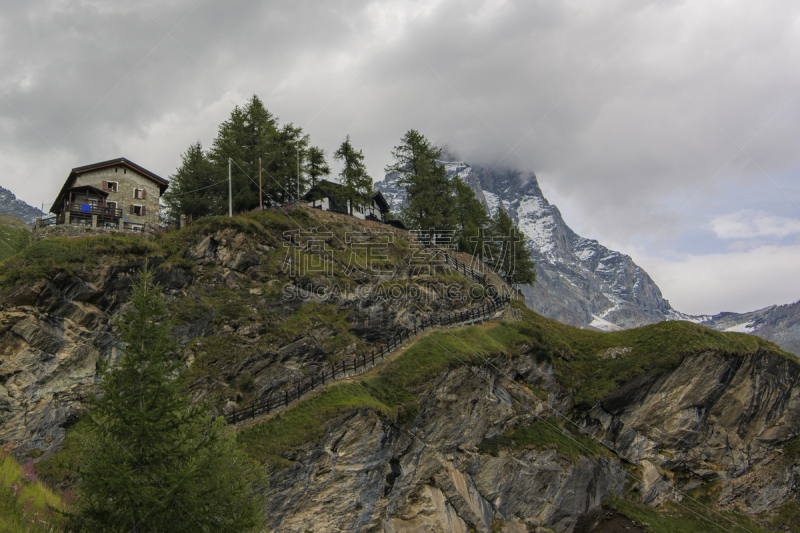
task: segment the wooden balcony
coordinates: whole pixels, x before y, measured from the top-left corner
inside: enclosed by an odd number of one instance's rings
[[[97,215],[99,221],[118,221],[122,216],[122,210],[119,208],[112,208],[107,206],[75,203],[67,203],[66,209],[70,214],[71,218],[84,216],[89,218],[93,215]]]

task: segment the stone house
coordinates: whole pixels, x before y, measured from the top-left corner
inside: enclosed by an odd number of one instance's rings
[[[159,225],[159,199],[168,186],[168,181],[125,158],[116,159],[73,168],[57,196],[49,211],[57,216],[52,220],[57,224],[83,225],[99,228],[142,231]]]

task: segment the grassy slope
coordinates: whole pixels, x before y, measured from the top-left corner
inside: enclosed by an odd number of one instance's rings
[[[5,214],[0,214],[0,262],[1,262],[21,251],[29,245],[31,240],[30,229],[25,223],[16,216]]]
[[[24,468],[11,458],[0,452],[0,533],[13,533],[28,532],[32,533],[62,531],[63,518],[52,511],[50,507],[63,511],[70,507],[62,499],[37,479],[32,469]]]

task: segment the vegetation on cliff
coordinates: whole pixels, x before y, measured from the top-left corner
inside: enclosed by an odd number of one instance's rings
[[[100,312],[116,313],[122,307],[109,304],[99,293],[105,286],[128,297],[131,277],[146,259],[157,268],[156,276],[166,280],[165,295],[177,357],[175,386],[197,401],[208,401],[220,412],[230,403],[240,406],[266,392],[280,391],[342,357],[382,343],[392,328],[406,327],[417,313],[431,315],[480,304],[481,293],[460,301],[435,292],[437,283],[453,286],[470,283],[459,273],[434,269],[427,274],[413,271],[407,261],[415,252],[405,233],[393,230],[379,258],[345,246],[352,233],[378,227],[373,223],[302,209],[199,219],[188,229],[167,232],[150,241],[121,237],[91,237],[77,240],[53,239],[38,242],[8,261],[0,279],[4,296],[27,302],[14,313],[53,314],[53,321],[64,320],[69,298],[79,299],[84,310],[95,304]],[[652,381],[709,352],[732,361],[760,357],[797,367],[796,359],[773,344],[747,334],[721,333],[687,322],[669,322],[610,334],[581,330],[541,317],[517,302],[507,320],[427,333],[375,369],[358,378],[332,383],[280,414],[240,429],[235,438],[251,457],[268,467],[274,480],[309,465],[309,454],[360,413],[392,432],[412,438],[425,418],[436,416],[433,405],[447,395],[464,411],[472,410],[472,399],[509,405],[508,421],[490,421],[481,434],[445,453],[471,454],[479,464],[535,454],[552,454],[553,468],[578,469],[587,465],[622,464],[627,460],[599,443],[602,435],[591,436],[555,413],[577,420],[639,376]],[[37,466],[55,484],[74,485],[90,463],[81,452],[90,437],[89,419],[85,416],[68,430],[60,451]],[[689,511],[667,506],[655,511],[642,504],[645,488],[630,486],[609,504],[651,529],[692,519]],[[429,301],[381,299],[383,287],[413,287],[432,297]],[[463,395],[488,386],[489,393],[462,397],[438,389],[447,379],[462,380],[472,377]],[[327,267],[318,272],[292,272],[291,261],[318,261],[322,256]],[[791,501],[762,520],[791,523],[796,504]],[[389,275],[373,275],[347,266],[373,261]],[[283,299],[286,285],[305,292],[306,297]],[[312,226],[323,247],[305,246]],[[83,325],[79,335],[90,340],[91,327]],[[784,455],[790,463],[794,447],[786,446]],[[3,349],[17,349],[8,337]],[[370,289],[358,298],[355,287]],[[337,293],[337,284],[351,288]],[[18,296],[34,290],[34,296]]]
[[[247,531],[260,528],[262,507],[253,490],[259,490],[259,468],[246,460],[228,432],[224,420],[212,418],[205,402],[194,406],[173,376],[180,364],[174,358],[175,345],[162,321],[165,311],[159,287],[154,284],[152,271],[144,271],[134,286],[128,310],[118,324],[125,353],[116,365],[104,373],[100,394],[90,400],[91,408],[86,416],[89,424],[86,442],[80,458],[81,470],[77,509],[73,518],[79,531]]]

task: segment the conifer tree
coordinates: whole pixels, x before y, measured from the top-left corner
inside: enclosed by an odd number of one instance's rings
[[[459,250],[471,254],[477,253],[478,257],[482,257],[483,243],[482,229],[489,223],[490,218],[485,206],[476,196],[474,190],[459,177],[455,176],[453,180],[455,196],[455,213],[457,224],[456,242]]]
[[[492,256],[489,262],[491,268],[504,276],[507,282],[511,284],[522,284],[533,285],[536,279],[535,264],[531,258],[530,251],[525,243],[525,236],[514,223],[511,218],[502,207],[498,205],[498,209],[491,223],[492,249]]]
[[[330,169],[326,160],[324,150],[317,147],[310,147],[307,153],[307,159],[306,170],[309,180],[310,187],[315,187],[321,178],[330,174]]]
[[[170,181],[170,186],[162,197],[167,209],[167,218],[173,221],[177,221],[181,214],[199,217],[222,212],[228,207],[223,203],[227,195],[227,184],[218,182],[223,181],[221,177],[203,151],[201,144],[198,140],[188,148],[186,153],[182,155],[182,163]]]
[[[263,525],[259,500],[252,491],[261,478],[260,470],[243,455],[221,417],[213,421],[207,408],[193,405],[174,378],[179,363],[172,358],[174,346],[162,321],[166,312],[158,287],[152,285],[153,273],[146,270],[134,286],[129,308],[118,325],[125,352],[116,366],[104,374],[100,395],[92,400],[92,407],[88,415],[91,427],[90,444],[83,455],[77,512],[72,518],[74,530],[93,532],[140,532],[251,531]]]
[[[398,182],[405,190],[407,206],[402,209],[401,217],[409,228],[427,231],[432,229],[446,231],[456,229],[454,184],[447,176],[445,168],[437,162],[442,154],[442,150],[434,146],[418,130],[411,129],[401,138],[401,144],[395,147],[392,153],[395,163],[384,168],[388,172],[396,172],[400,174]]]
[[[361,150],[357,151],[351,144],[349,134],[334,154],[334,159],[343,162],[343,168],[339,175],[344,189],[344,196],[349,202],[349,212],[352,216],[354,207],[368,205],[372,188],[372,179],[367,173],[366,167],[364,163],[364,156]]]

